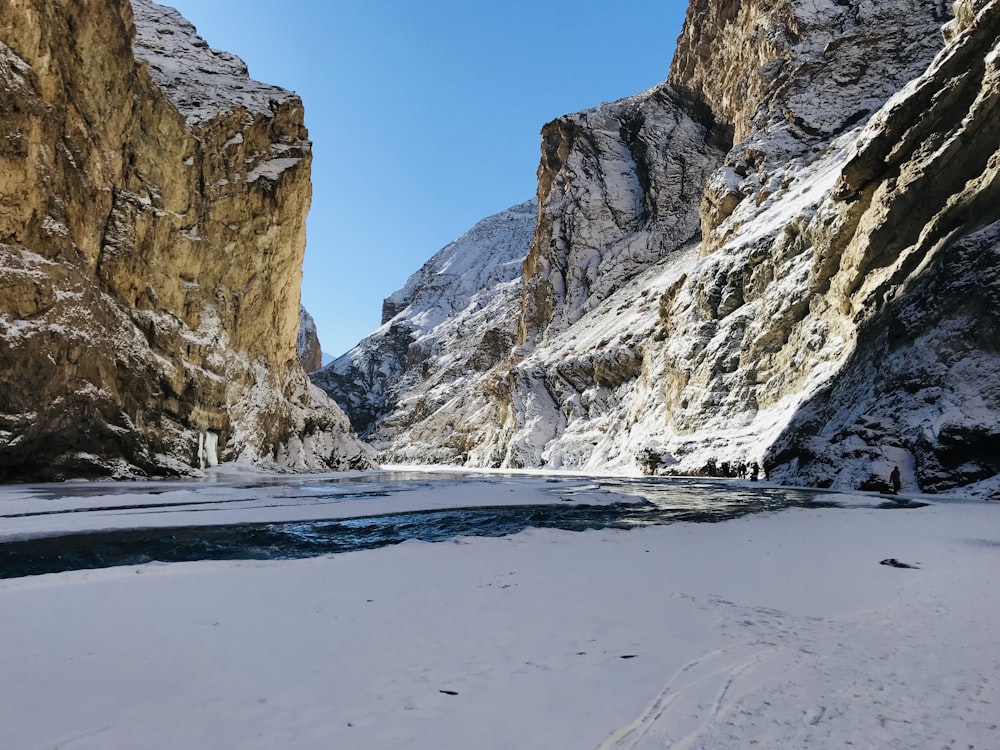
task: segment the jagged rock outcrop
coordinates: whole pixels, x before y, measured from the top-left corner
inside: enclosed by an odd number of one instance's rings
[[[953,6],[920,0],[796,0],[692,1],[667,83],[644,94],[546,125],[539,171],[539,218],[527,261],[518,338],[506,370],[498,366],[489,408],[465,411],[461,378],[447,379],[451,402],[435,411],[435,436],[420,414],[390,411],[375,422],[394,422],[395,440],[432,459],[489,465],[687,473],[730,460],[770,461],[778,481],[847,488],[867,486],[898,464],[908,490],[1000,492],[1000,375],[996,256],[1000,237],[997,188],[1000,6],[997,0],[962,0]],[[475,434],[476,442],[461,452],[436,450],[446,434]],[[469,419],[494,421],[471,431]]]
[[[300,317],[296,345],[299,361],[306,373],[316,372],[323,366],[323,356],[316,326],[315,321],[305,308],[300,306]]]
[[[698,204],[705,183],[729,148],[727,128],[717,124],[710,110],[680,96],[667,84],[634,97],[555,120],[543,128],[538,194],[540,210],[537,230],[525,266],[525,286],[519,343],[531,345],[547,332],[557,335],[645,269],[697,237],[699,230]]]
[[[476,458],[476,452],[492,443],[493,431],[499,422],[497,390],[505,388],[509,353],[516,339],[523,262],[536,226],[537,202],[529,201],[484,220],[433,256],[403,287],[383,301],[382,327],[312,377],[315,383],[331,394],[346,411],[357,431],[379,451],[384,461],[396,463],[496,463],[500,457]]]
[[[303,375],[295,350],[311,155],[298,96],[251,80],[239,58],[211,49],[176,12],[146,0],[73,3],[28,0],[0,5],[0,407],[0,479],[183,474],[218,460],[240,459],[268,467],[296,470],[371,466],[370,452],[351,435],[346,417]]]

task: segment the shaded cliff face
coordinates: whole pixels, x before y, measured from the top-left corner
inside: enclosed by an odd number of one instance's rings
[[[1000,276],[997,271],[1000,236],[1000,6],[995,2],[957,2],[955,21],[945,30],[949,43],[925,73],[890,101],[860,134],[825,207],[830,241],[814,248],[813,281],[831,305],[857,328],[856,344],[837,375],[799,410],[773,449],[787,471],[817,484],[842,484],[869,481],[866,465],[886,470],[898,463],[914,485],[933,492],[981,483],[987,488],[1000,471]],[[837,267],[826,254],[832,251],[840,255]]]
[[[0,256],[0,339],[0,478],[183,474],[214,461],[240,458],[265,466],[306,469],[371,465],[366,449],[349,436],[348,420],[305,377],[295,355],[305,218],[310,198],[310,149],[297,96],[251,81],[240,59],[210,49],[175,11],[144,0],[62,4],[28,0],[0,6],[3,33],[0,49]]]
[[[299,361],[307,374],[319,370],[322,366],[323,355],[315,321],[305,308],[300,306],[300,316],[296,344]]]

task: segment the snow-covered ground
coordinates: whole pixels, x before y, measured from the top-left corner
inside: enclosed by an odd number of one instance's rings
[[[507,538],[464,538],[437,544],[417,543],[297,561],[159,564],[0,580],[0,747],[11,750],[141,748],[317,748],[552,749],[697,748],[1000,748],[1000,504],[954,500],[899,511],[873,508],[871,497],[843,498],[850,507],[790,510],[715,524],[678,524],[625,531],[528,531]],[[518,484],[522,502],[552,501],[545,479]],[[437,502],[458,504],[468,491],[455,482],[436,484]],[[917,567],[903,569],[879,563],[889,557]],[[8,486],[0,500],[22,491]]]

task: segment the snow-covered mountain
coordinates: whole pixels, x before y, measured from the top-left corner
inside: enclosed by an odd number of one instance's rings
[[[311,378],[335,398],[347,411],[360,435],[398,460],[427,461],[429,454],[444,462],[466,462],[465,446],[476,441],[463,429],[431,435],[413,451],[408,450],[409,429],[422,423],[458,395],[481,406],[492,400],[479,391],[499,364],[505,366],[517,334],[522,268],[535,227],[537,203],[528,201],[484,220],[433,256],[403,287],[384,301],[381,328]],[[436,430],[433,419],[422,428]]]
[[[710,463],[741,460],[769,461],[778,480],[836,487],[875,486],[897,464],[909,489],[996,492],[1000,484],[1000,287],[996,269],[1000,224],[998,108],[999,0],[946,2],[791,0],[732,3],[692,0],[667,83],[636,96],[558,119],[543,128],[537,217],[520,281],[496,282],[494,297],[480,300],[503,325],[498,335],[459,323],[468,313],[404,311],[410,301],[437,294],[434,261],[388,301],[384,328],[316,379],[331,391],[389,460],[622,471],[695,471]],[[456,333],[432,346],[416,345],[420,335],[454,325]],[[487,255],[469,253],[468,273],[477,274]],[[480,367],[464,366],[481,347],[490,351]],[[509,348],[504,336],[515,320],[517,332]]]
[[[311,151],[297,95],[251,80],[240,58],[210,48],[176,11],[147,0],[56,3],[44,0],[0,4],[0,281],[0,479],[54,478],[189,474],[215,462],[238,459],[269,468],[300,471],[371,467],[371,452],[352,435],[347,418],[305,375],[296,357],[301,269],[309,204]]]

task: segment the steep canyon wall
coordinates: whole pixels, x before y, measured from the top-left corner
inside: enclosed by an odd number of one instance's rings
[[[0,5],[0,378],[0,479],[183,474],[218,460],[240,459],[272,468],[312,469],[371,466],[369,451],[352,437],[345,415],[305,378],[296,356],[302,257],[310,195],[310,146],[296,95],[252,81],[239,58],[211,49],[175,11],[145,0],[89,0],[77,3],[17,0]]]
[[[445,376],[428,361],[402,366],[403,402],[433,381],[442,397],[417,410],[386,405],[369,429],[385,458],[494,466],[689,473],[727,461],[770,461],[778,480],[847,488],[875,486],[898,464],[910,489],[998,492],[1000,421],[996,264],[997,231],[997,45],[1000,10],[996,1],[871,0],[692,0],[667,82],[639,95],[557,119],[543,128],[535,231],[525,254],[515,342],[507,359],[474,376],[467,372]],[[453,360],[482,344],[482,330],[473,327],[449,340]],[[454,434],[468,439],[444,447]]]

